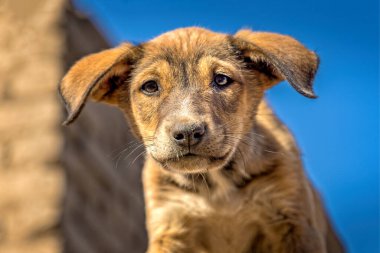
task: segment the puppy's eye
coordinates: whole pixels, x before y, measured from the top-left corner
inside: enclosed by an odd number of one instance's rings
[[[221,74],[216,74],[218,75],[215,75],[214,79],[214,83],[218,86],[226,86],[232,83],[234,81],[231,78],[225,75]]]
[[[141,86],[141,90],[144,94],[149,95],[155,95],[159,90],[159,86],[156,81],[151,80],[146,82]]]

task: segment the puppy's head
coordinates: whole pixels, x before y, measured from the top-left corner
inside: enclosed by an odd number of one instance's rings
[[[265,90],[285,78],[298,92],[308,97],[315,97],[312,88],[312,81],[318,66],[318,57],[291,37],[269,33],[261,33],[243,29],[233,36],[216,33],[200,28],[185,28],[166,33],[146,43],[136,46],[125,44],[118,47],[85,57],[76,63],[66,75],[60,85],[60,91],[69,113],[65,124],[69,124],[77,117],[88,98],[116,105],[126,113],[136,133],[144,143],[149,155],[169,170],[187,173],[201,172],[220,168],[226,164],[235,152],[242,138],[252,127],[258,105],[263,96]]]

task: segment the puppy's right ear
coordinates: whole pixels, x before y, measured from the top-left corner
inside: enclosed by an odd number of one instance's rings
[[[125,43],[118,47],[106,50],[84,57],[72,66],[59,85],[59,92],[64,102],[69,115],[63,124],[67,125],[71,123],[77,118],[86,102],[89,96],[95,100],[115,104],[118,102],[114,92],[125,83],[132,65],[138,59],[138,53],[135,47],[131,44]]]

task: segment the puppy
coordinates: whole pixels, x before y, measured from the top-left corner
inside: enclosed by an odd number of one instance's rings
[[[292,135],[273,113],[263,98],[265,91],[285,78],[292,87],[306,97],[315,98],[312,87],[312,82],[318,66],[318,57],[293,38],[277,34],[242,30],[232,36],[213,32],[200,28],[193,27],[170,31],[148,42],[135,46],[128,43],[83,58],[72,67],[60,83],[59,89],[68,110],[68,117],[64,124],[71,124],[79,114],[88,98],[118,106],[126,115],[136,135],[144,144],[147,152],[143,175],[149,242],[148,253],[246,253],[250,252],[261,253],[336,253],[345,252],[328,220],[318,195],[305,175],[299,151]]]

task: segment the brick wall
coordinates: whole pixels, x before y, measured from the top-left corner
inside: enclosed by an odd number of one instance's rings
[[[0,4],[0,202],[0,253],[39,253],[50,252],[83,253],[144,252],[146,248],[146,235],[144,221],[144,208],[141,181],[142,156],[135,161],[135,157],[143,151],[137,142],[130,133],[123,116],[117,109],[104,105],[89,103],[77,121],[69,127],[61,127],[64,111],[56,92],[56,86],[62,75],[73,62],[84,55],[109,47],[107,42],[87,18],[73,9],[70,4],[63,4],[64,0],[2,0]]]
[[[61,142],[61,137],[58,126],[61,112],[56,95],[56,84],[61,75],[62,36],[58,30],[59,18],[62,7],[62,0],[37,0],[31,1],[13,0],[2,1],[0,3],[0,134],[0,253],[51,252],[57,252],[61,249],[57,231],[60,212],[63,176],[58,160]]]

